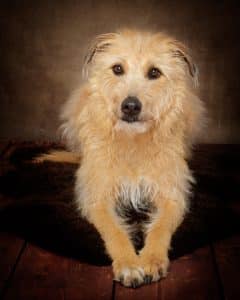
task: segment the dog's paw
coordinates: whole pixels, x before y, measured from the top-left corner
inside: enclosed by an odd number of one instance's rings
[[[146,284],[150,284],[151,282],[155,282],[161,279],[162,278],[166,277],[168,269],[169,264],[169,260],[167,256],[164,257],[151,254],[153,255],[147,255],[141,256],[141,265],[143,268],[145,276],[144,279],[144,283]]]
[[[135,288],[143,284],[144,283],[144,279],[145,277],[143,269],[140,265],[125,263],[114,261],[113,264],[114,280],[118,281],[123,285],[127,287],[130,287]]]

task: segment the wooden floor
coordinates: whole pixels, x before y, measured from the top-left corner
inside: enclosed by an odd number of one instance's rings
[[[2,143],[0,145],[1,159],[0,180],[0,299],[49,300],[60,299],[69,300],[82,299],[86,300],[105,299],[156,299],[160,300],[199,299],[240,299],[240,242],[239,225],[240,209],[239,188],[240,178],[239,165],[240,159],[239,146],[230,145],[198,146],[195,155],[199,157],[190,163],[196,175],[198,183],[196,187],[191,211],[174,238],[171,255],[172,261],[167,278],[157,283],[134,289],[123,288],[119,283],[114,282],[109,260],[104,253],[102,242],[95,230],[75,213],[71,200],[75,166],[61,166],[49,163],[42,166],[33,166],[29,161],[31,156],[52,146],[46,143]]]

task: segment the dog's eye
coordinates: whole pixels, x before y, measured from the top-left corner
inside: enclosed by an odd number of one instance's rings
[[[147,75],[148,79],[152,79],[151,80],[159,78],[162,74],[160,70],[157,68],[153,67],[149,69]]]
[[[113,66],[112,69],[114,74],[118,76],[125,74],[124,73],[123,67],[119,64],[117,64]]]

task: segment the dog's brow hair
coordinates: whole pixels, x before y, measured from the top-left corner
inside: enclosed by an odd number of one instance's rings
[[[98,36],[91,42],[89,46],[86,54],[84,58],[83,65],[83,76],[87,76],[88,72],[88,65],[92,62],[94,57],[96,54],[105,52],[106,49],[110,46],[111,46],[114,40],[117,36],[117,33],[105,33],[107,34],[102,34]]]

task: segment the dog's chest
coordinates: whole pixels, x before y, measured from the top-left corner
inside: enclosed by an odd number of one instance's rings
[[[155,192],[154,185],[146,181],[142,180],[136,183],[135,183],[128,181],[124,181],[119,185],[117,198],[117,202],[121,203],[121,205],[131,207],[137,211],[141,211],[146,209],[151,203],[153,199]]]
[[[141,183],[135,184],[128,182],[122,183],[119,187],[119,191],[117,196],[115,209],[116,213],[121,219],[123,223],[127,225],[130,236],[133,242],[136,249],[140,249],[143,245],[144,239],[144,234],[145,228],[152,220],[157,210],[154,204],[153,199],[155,191],[154,186],[141,180]]]

